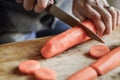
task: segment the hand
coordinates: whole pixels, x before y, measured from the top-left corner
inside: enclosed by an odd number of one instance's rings
[[[54,2],[53,0],[16,0],[17,3],[23,3],[23,7],[27,10],[29,11],[33,9],[34,9],[35,12],[39,13],[43,11],[47,6],[48,2],[51,1],[51,3],[55,3]]]
[[[100,36],[104,34],[105,33],[111,33],[111,31],[115,29],[117,25],[118,26],[120,23],[120,12],[119,10],[114,8],[115,7],[110,7],[110,6],[107,2],[106,0],[73,0],[73,10],[72,10],[74,15],[80,19],[81,19],[81,16],[85,18],[87,18],[93,21],[95,25],[97,30],[97,34]]]

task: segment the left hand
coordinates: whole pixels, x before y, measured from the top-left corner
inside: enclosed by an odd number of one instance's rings
[[[118,26],[120,23],[120,12],[119,10],[114,8],[115,7],[110,7],[110,6],[107,2],[106,0],[73,0],[73,14],[80,19],[81,19],[81,16],[85,18],[89,19],[93,21],[95,25],[97,30],[97,34],[100,36],[106,33],[111,33],[111,31],[115,29],[117,25]]]

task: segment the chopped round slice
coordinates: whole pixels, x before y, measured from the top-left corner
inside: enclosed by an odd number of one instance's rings
[[[56,72],[50,69],[46,68],[41,68],[37,70],[36,69],[34,76],[35,74],[36,79],[39,80],[56,80]]]
[[[40,68],[40,64],[39,61],[33,60],[29,60],[21,62],[18,68],[19,68],[20,72],[21,72],[25,74],[34,74],[35,70],[39,69]]]
[[[109,52],[110,52],[110,48],[102,44],[98,45],[96,45],[91,47],[90,50],[90,55],[95,58],[99,58],[105,55]]]

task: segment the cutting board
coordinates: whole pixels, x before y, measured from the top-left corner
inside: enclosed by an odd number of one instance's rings
[[[99,42],[93,40],[89,40],[89,41],[83,43],[69,49],[58,55],[54,57],[49,59],[45,59],[41,56],[40,51],[41,47],[44,45],[47,40],[51,38],[52,37],[44,37],[42,38],[38,38],[38,39],[21,42],[12,43],[0,45],[0,80],[35,80],[35,78],[31,76],[27,75],[24,75],[20,73],[17,67],[18,66],[20,62],[31,59],[38,60],[39,60],[42,67],[47,67],[52,69],[56,71],[58,76],[57,75],[57,80],[65,80],[72,74],[86,66],[90,65],[92,63],[97,60],[89,56],[88,55],[89,48],[94,45],[99,44]],[[120,46],[120,26],[109,35],[105,35],[103,38],[103,39],[108,47],[109,46],[112,49],[118,46]],[[103,76],[101,76],[95,80],[120,80],[120,67],[118,68],[117,68],[108,73]]]

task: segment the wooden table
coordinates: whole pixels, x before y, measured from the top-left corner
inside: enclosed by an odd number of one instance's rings
[[[50,37],[44,37],[46,38],[41,38],[33,40],[21,42],[5,44],[4,45],[0,45],[0,80],[35,80],[34,77],[21,74],[18,70],[17,67],[21,61],[28,60],[28,59],[32,59],[39,60],[41,64],[41,66],[46,67],[48,67],[55,70],[58,74],[57,80],[66,80],[67,77],[84,67],[89,65],[95,61],[96,60],[88,56],[88,51],[90,47],[96,44],[98,44],[98,42],[93,40],[88,41],[72,48],[55,57],[48,59],[43,59],[40,53],[40,49],[43,45]],[[120,45],[120,27],[118,27],[112,34],[103,36],[103,40],[105,41],[106,45],[110,47],[111,49],[116,47]],[[120,80],[120,68],[117,68],[113,70],[105,75],[98,78],[95,80]]]

